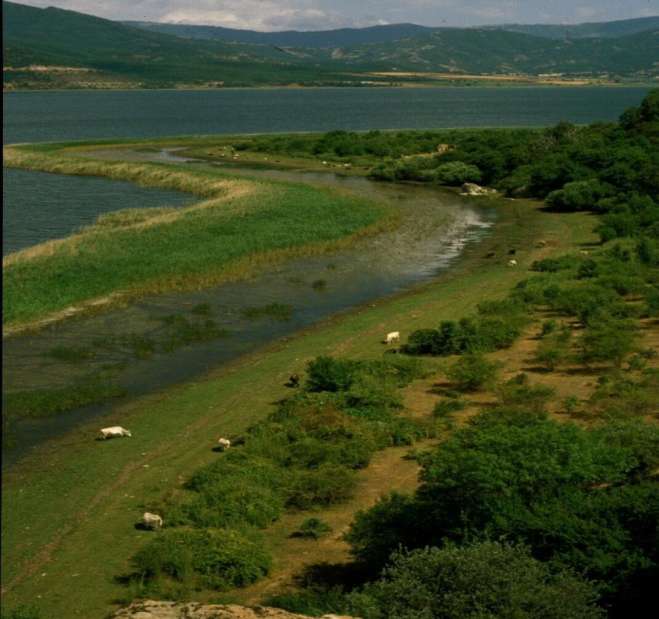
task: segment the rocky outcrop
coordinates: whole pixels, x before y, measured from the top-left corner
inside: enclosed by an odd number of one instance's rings
[[[479,196],[495,194],[496,190],[490,188],[486,188],[479,185],[475,183],[464,183],[461,188],[463,194],[473,196]]]
[[[262,607],[247,607],[235,605],[209,605],[192,602],[192,603],[147,600],[134,602],[129,606],[119,610],[113,615],[113,619],[311,619],[304,616],[274,608]],[[324,615],[321,619],[359,619],[335,615]]]

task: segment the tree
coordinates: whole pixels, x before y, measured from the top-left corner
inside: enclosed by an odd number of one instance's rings
[[[604,616],[604,611],[596,606],[597,595],[593,585],[564,570],[552,571],[548,565],[533,558],[527,548],[487,541],[462,547],[450,544],[442,548],[426,548],[407,553],[399,552],[393,555],[391,564],[384,570],[381,580],[365,588],[361,594],[353,596],[355,611],[366,619],[479,619],[492,618],[537,619],[593,619]]]

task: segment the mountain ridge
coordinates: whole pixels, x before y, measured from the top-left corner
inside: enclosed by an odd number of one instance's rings
[[[376,26],[369,29],[330,31],[353,40],[355,35],[371,37],[369,42],[335,47],[302,47],[212,39],[188,38],[131,26],[118,22],[53,7],[44,10],[3,0],[3,21],[4,83],[6,88],[113,87],[204,87],[288,85],[399,85],[407,82],[438,83],[430,74],[447,74],[449,79],[473,76],[516,76],[527,82],[546,74],[564,76],[569,80],[622,78],[648,82],[657,78],[659,67],[659,28],[617,38],[553,39],[489,28],[452,28],[428,29],[411,24],[395,26]],[[393,40],[387,37],[404,36]]]

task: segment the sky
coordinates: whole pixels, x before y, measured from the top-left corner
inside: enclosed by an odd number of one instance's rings
[[[184,0],[19,0],[20,3],[39,7],[54,6],[117,20],[133,20],[216,25],[235,28],[275,31],[290,29],[305,30],[324,30],[343,27],[361,27],[373,25],[409,22],[430,26],[467,26],[502,23],[578,23],[586,21],[606,21],[654,15],[659,14],[659,0]]]

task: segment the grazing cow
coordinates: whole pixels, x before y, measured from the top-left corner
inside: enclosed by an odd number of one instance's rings
[[[142,523],[145,528],[153,530],[160,529],[163,525],[163,521],[162,517],[156,514],[145,512],[142,518]]]
[[[130,431],[120,426],[113,426],[111,427],[103,428],[100,430],[101,438],[104,439],[114,438],[121,437],[131,437],[132,435]]]
[[[396,331],[392,332],[389,332],[386,336],[385,340],[385,344],[390,345],[388,344],[396,343],[400,341],[400,332]]]
[[[218,441],[218,447],[223,451],[231,447],[231,442],[229,439],[223,438],[219,438]]]
[[[514,259],[512,259],[508,261],[508,266],[511,267],[517,266],[518,262]]]
[[[292,374],[289,378],[287,383],[286,384],[287,387],[296,388],[298,387],[300,382],[300,378],[298,374]]]

